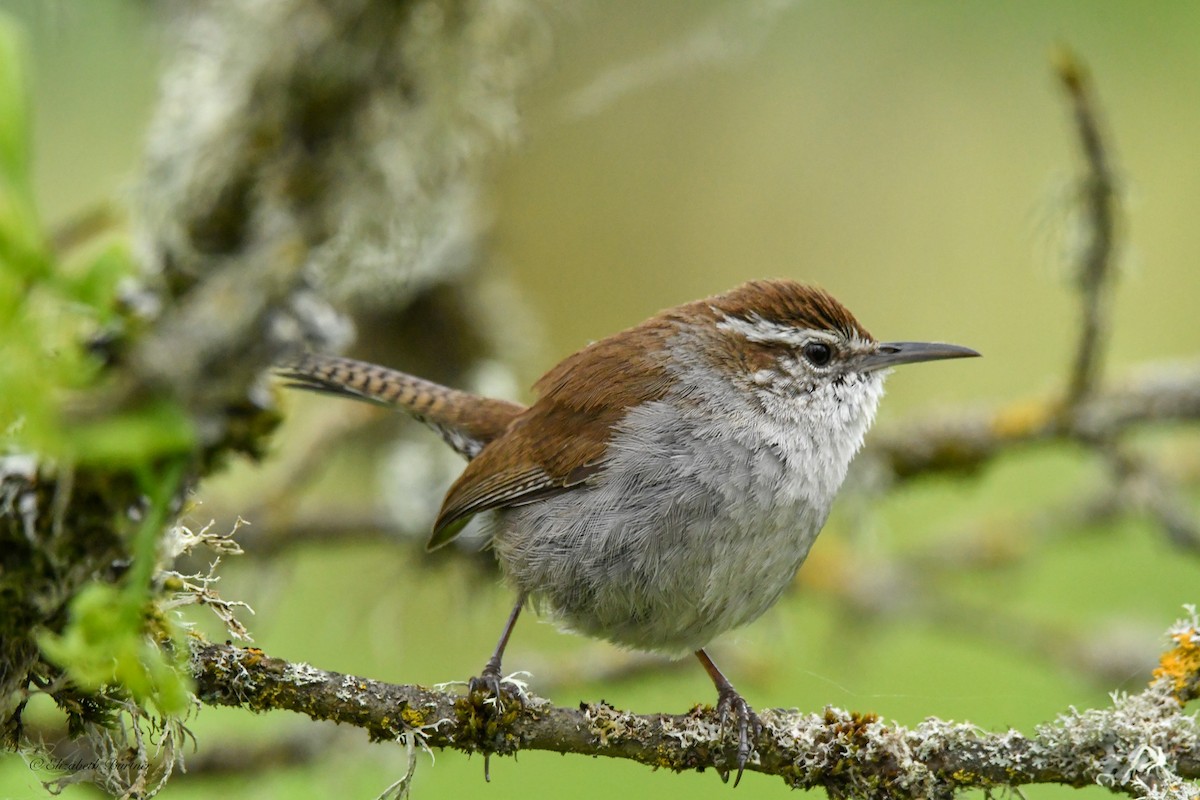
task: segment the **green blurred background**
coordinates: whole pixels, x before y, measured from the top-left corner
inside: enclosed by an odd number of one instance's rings
[[[824,285],[851,307],[872,333],[885,338],[947,340],[979,348],[985,360],[907,369],[891,379],[878,425],[886,429],[958,404],[993,405],[1052,390],[1063,382],[1076,336],[1077,305],[1068,285],[1066,209],[1080,165],[1072,123],[1049,64],[1055,45],[1068,44],[1092,68],[1128,211],[1108,373],[1200,353],[1200,223],[1200,5],[1186,2],[798,3],[619,0],[549,10],[560,32],[552,67],[526,99],[525,141],[498,160],[488,188],[494,253],[537,312],[536,358],[519,366],[529,380],[566,353],[662,308],[762,276],[788,276]],[[1102,467],[1075,448],[1047,448],[1007,456],[974,479],[925,481],[905,488],[870,509],[839,507],[794,594],[763,620],[719,643],[714,655],[752,704],[817,710],[831,703],[913,724],[934,715],[1025,730],[1067,708],[1104,705],[1110,686],[1014,643],[1011,634],[1027,625],[1104,643],[1133,636],[1152,665],[1161,632],[1200,596],[1200,560],[1172,548],[1156,525],[1137,517],[1062,534],[1010,568],[970,574],[938,588],[968,622],[951,629],[904,609],[865,623],[820,587],[822,570],[846,570],[845,559],[878,560],[985,522],[998,530],[1024,512],[1086,494]],[[222,595],[250,602],[255,643],[274,655],[395,682],[435,683],[472,675],[488,656],[511,599],[503,588],[453,565],[432,571],[382,543],[286,552],[269,563],[226,564]],[[37,180],[43,214],[51,224],[130,189],[160,70],[166,63],[153,4],[112,0],[0,0],[27,28],[36,116]],[[421,758],[413,790],[422,797],[655,796],[728,797],[715,774],[663,775],[629,763],[530,753],[492,763],[492,783],[483,784],[482,763],[451,752]],[[580,683],[570,677],[625,658],[609,646],[558,633],[530,617],[518,627],[505,666],[530,669],[557,704],[600,700],[642,712],[679,711],[714,698],[708,679],[694,663],[640,672],[635,679]],[[373,797],[404,771],[404,752],[350,736],[308,766],[171,782],[165,797]],[[193,724],[201,748],[306,728],[306,719],[205,708]],[[1196,462],[1195,430],[1138,438],[1147,455]],[[0,768],[0,797],[42,797],[37,776],[11,757]],[[737,791],[741,798],[786,792],[780,781],[750,774]],[[1026,797],[1080,796],[1075,790],[1031,786]],[[1137,668],[1124,686],[1136,692],[1149,673]]]

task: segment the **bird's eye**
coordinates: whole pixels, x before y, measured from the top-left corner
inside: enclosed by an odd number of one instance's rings
[[[805,344],[802,351],[804,356],[809,362],[818,367],[822,367],[828,365],[832,358],[833,354],[833,350],[831,346],[825,343],[819,342],[810,342]]]

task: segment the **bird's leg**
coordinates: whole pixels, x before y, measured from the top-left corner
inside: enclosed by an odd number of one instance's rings
[[[506,623],[501,636],[492,655],[479,676],[471,679],[469,683],[469,690],[473,693],[480,690],[486,690],[496,699],[497,703],[502,703],[502,682],[501,661],[513,629],[525,602],[526,597],[523,593],[518,599]],[[520,702],[520,695],[518,691],[515,696]]]
[[[502,657],[526,599],[525,595],[521,594],[508,618],[500,638],[493,653],[479,676],[471,679],[468,684],[470,694],[474,695],[478,692],[484,692],[494,699],[495,707],[490,713],[498,715],[503,711],[505,693],[501,668]],[[485,781],[490,781],[490,760],[491,750],[484,750],[484,769]],[[510,688],[507,694],[519,704],[524,704],[524,699],[519,689]]]
[[[735,780],[735,788],[740,782],[745,765],[753,751],[753,743],[763,731],[763,724],[754,711],[723,674],[703,649],[694,653],[704,667],[718,691],[717,709],[720,726],[724,731],[731,716],[736,720],[738,738],[737,757],[737,774]]]

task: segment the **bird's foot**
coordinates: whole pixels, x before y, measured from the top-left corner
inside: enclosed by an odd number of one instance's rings
[[[511,676],[506,677],[501,674],[499,662],[490,660],[480,675],[469,680],[468,685],[468,697],[472,705],[479,710],[483,718],[500,721],[515,719],[517,712],[526,706],[528,698],[525,692],[525,684]],[[507,752],[502,745],[503,736],[496,740],[488,743],[481,748],[484,754],[484,780],[490,782],[490,757],[493,752]]]
[[[754,743],[762,733],[764,729],[763,723],[743,697],[731,686],[719,688],[718,701],[716,709],[720,726],[723,733],[730,730],[731,724],[736,725],[737,739],[736,761],[737,769],[734,786],[739,784],[745,767],[754,751]],[[728,781],[728,771],[722,777]]]
[[[482,703],[496,706],[497,711],[504,711],[504,706],[511,702],[522,707],[526,705],[527,699],[524,682],[516,679],[515,675],[521,675],[526,673],[516,673],[512,676],[502,676],[499,663],[489,661],[479,676],[471,678],[468,683],[468,690],[471,697],[483,694]]]

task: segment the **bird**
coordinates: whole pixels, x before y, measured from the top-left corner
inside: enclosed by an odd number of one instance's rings
[[[489,543],[517,599],[491,657],[472,685],[502,697],[501,660],[518,617],[527,604],[570,630],[630,649],[680,657],[693,652],[715,685],[720,728],[736,738],[737,784],[764,728],[760,718],[705,651],[717,636],[755,621],[779,600],[804,562],[874,418],[890,368],[910,363],[979,356],[972,348],[933,342],[880,342],[838,300],[820,288],[787,279],[751,280],[724,293],[669,308],[626,330],[594,342],[562,360],[534,384],[536,399],[528,406],[453,389],[390,368],[336,356],[305,352],[280,364],[276,370],[292,387],[369,401],[404,411],[436,431],[468,464],[446,494],[427,545],[430,551],[450,543],[473,516],[491,515]]]

